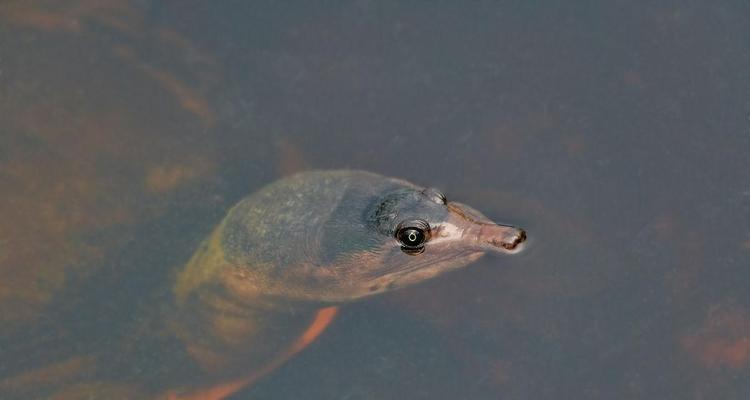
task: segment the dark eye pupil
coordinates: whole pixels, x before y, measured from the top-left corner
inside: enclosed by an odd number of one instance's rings
[[[401,250],[405,253],[411,255],[416,255],[422,253],[425,249],[425,242],[429,241],[430,231],[429,224],[423,220],[414,220],[410,221],[405,221],[397,225],[395,237],[401,245]]]
[[[406,247],[417,247],[424,243],[425,235],[423,231],[419,229],[415,228],[404,228],[399,231],[398,237],[399,241]]]

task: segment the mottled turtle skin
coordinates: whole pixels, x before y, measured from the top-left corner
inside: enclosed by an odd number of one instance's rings
[[[508,227],[495,231],[496,236],[476,238],[466,234],[468,228],[499,227],[478,212],[465,205],[446,202],[444,196],[434,189],[426,189],[402,180],[361,171],[307,171],[278,181],[245,198],[232,208],[210,238],[203,245],[180,276],[176,291],[178,298],[184,298],[190,290],[219,279],[230,289],[253,294],[299,300],[326,302],[343,302],[418,282],[430,276],[464,266],[489,250],[516,252],[526,236],[523,231]],[[432,234],[419,255],[405,252],[395,236],[398,225],[415,221],[426,222]],[[505,247],[482,241],[489,238],[508,242]],[[463,236],[458,236],[454,229],[462,229]]]
[[[174,291],[179,311],[173,321],[177,334],[185,343],[189,352],[208,372],[246,369],[250,365],[266,362],[286,344],[290,325],[302,331],[313,309],[347,302],[420,282],[467,265],[489,251],[508,253],[518,252],[526,237],[523,230],[493,223],[476,210],[462,204],[448,202],[438,190],[420,187],[406,181],[362,171],[341,170],[304,172],[275,182],[242,200],[234,206],[179,274]],[[410,246],[408,235],[422,232],[422,244]],[[280,326],[286,327],[286,335],[275,330]]]

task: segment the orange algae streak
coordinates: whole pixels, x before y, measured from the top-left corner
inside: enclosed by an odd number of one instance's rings
[[[144,73],[156,81],[176,98],[183,108],[204,122],[206,126],[213,126],[215,119],[215,115],[207,100],[201,96],[198,92],[169,73],[153,67],[144,64],[139,66]]]
[[[719,309],[712,312],[697,331],[681,337],[680,341],[684,349],[703,366],[707,368],[729,368],[737,370],[745,368],[750,364],[750,316],[746,309],[738,308]]]
[[[333,306],[320,309],[316,314],[314,319],[308,328],[294,343],[265,366],[243,377],[233,380],[217,384],[207,388],[194,390],[184,394],[170,393],[165,397],[169,400],[221,400],[256,382],[261,378],[282,365],[292,357],[317,339],[324,330],[331,324],[338,312],[338,307]]]

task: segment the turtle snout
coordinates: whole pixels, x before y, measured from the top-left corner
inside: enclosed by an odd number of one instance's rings
[[[520,250],[527,237],[525,230],[516,228],[516,231],[509,235],[509,237],[496,243],[493,242],[493,245],[498,246],[498,245],[509,251],[513,251]]]
[[[479,230],[478,238],[478,242],[488,244],[497,250],[503,252],[515,252],[520,251],[527,237],[526,232],[522,229],[510,226],[495,224],[483,224]]]

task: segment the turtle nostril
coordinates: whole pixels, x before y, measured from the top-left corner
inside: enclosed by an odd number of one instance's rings
[[[526,240],[526,232],[522,229],[518,229],[518,230],[509,241],[503,241],[501,246],[508,250],[513,250],[515,249]]]
[[[512,226],[496,224],[481,224],[479,230],[476,235],[476,239],[480,244],[489,245],[494,249],[506,252],[515,252],[521,249],[523,243],[526,239],[526,234],[524,230]]]

